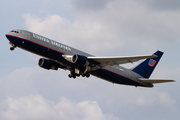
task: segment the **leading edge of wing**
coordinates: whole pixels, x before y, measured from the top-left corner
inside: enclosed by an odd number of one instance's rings
[[[139,78],[139,80],[145,83],[151,83],[156,84],[154,83],[159,83],[172,82],[176,82],[174,80],[166,79],[149,79],[143,78]]]
[[[143,59],[151,58],[158,57],[155,55],[142,55],[140,56],[122,56],[108,57],[87,57],[87,58],[100,63],[100,64],[109,65],[117,65],[122,64],[135,62]]]

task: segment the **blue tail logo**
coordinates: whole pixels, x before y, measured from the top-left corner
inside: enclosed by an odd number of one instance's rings
[[[150,59],[148,65],[149,63],[149,66],[153,67],[155,65],[156,61],[157,60]]]

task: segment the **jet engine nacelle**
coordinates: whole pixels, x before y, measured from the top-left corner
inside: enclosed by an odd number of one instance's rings
[[[71,60],[73,61],[71,62],[80,66],[85,66],[89,65],[89,63],[87,59],[87,57],[76,54],[73,55]]]
[[[54,70],[58,70],[58,68],[53,62],[53,61],[43,58],[40,58],[38,64],[39,66],[45,69],[49,70],[50,69]]]
[[[80,66],[88,66],[89,64],[88,59],[87,61],[87,57],[76,54],[72,55],[62,55],[63,58],[70,62]]]

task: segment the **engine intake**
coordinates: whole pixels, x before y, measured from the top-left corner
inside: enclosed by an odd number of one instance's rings
[[[58,70],[57,64],[56,66],[55,63],[52,61],[44,58],[40,58],[38,62],[38,65],[43,68],[49,70],[50,69],[54,70]]]
[[[71,60],[72,60],[72,63],[74,63],[80,66],[85,66],[89,65],[89,63],[87,59],[87,57],[76,54],[74,54]]]

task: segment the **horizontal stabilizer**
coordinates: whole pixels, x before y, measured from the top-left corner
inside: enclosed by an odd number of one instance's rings
[[[174,80],[164,79],[151,79],[139,78],[139,80],[145,83],[151,83],[156,84],[154,83],[159,83],[172,82],[176,82]]]

